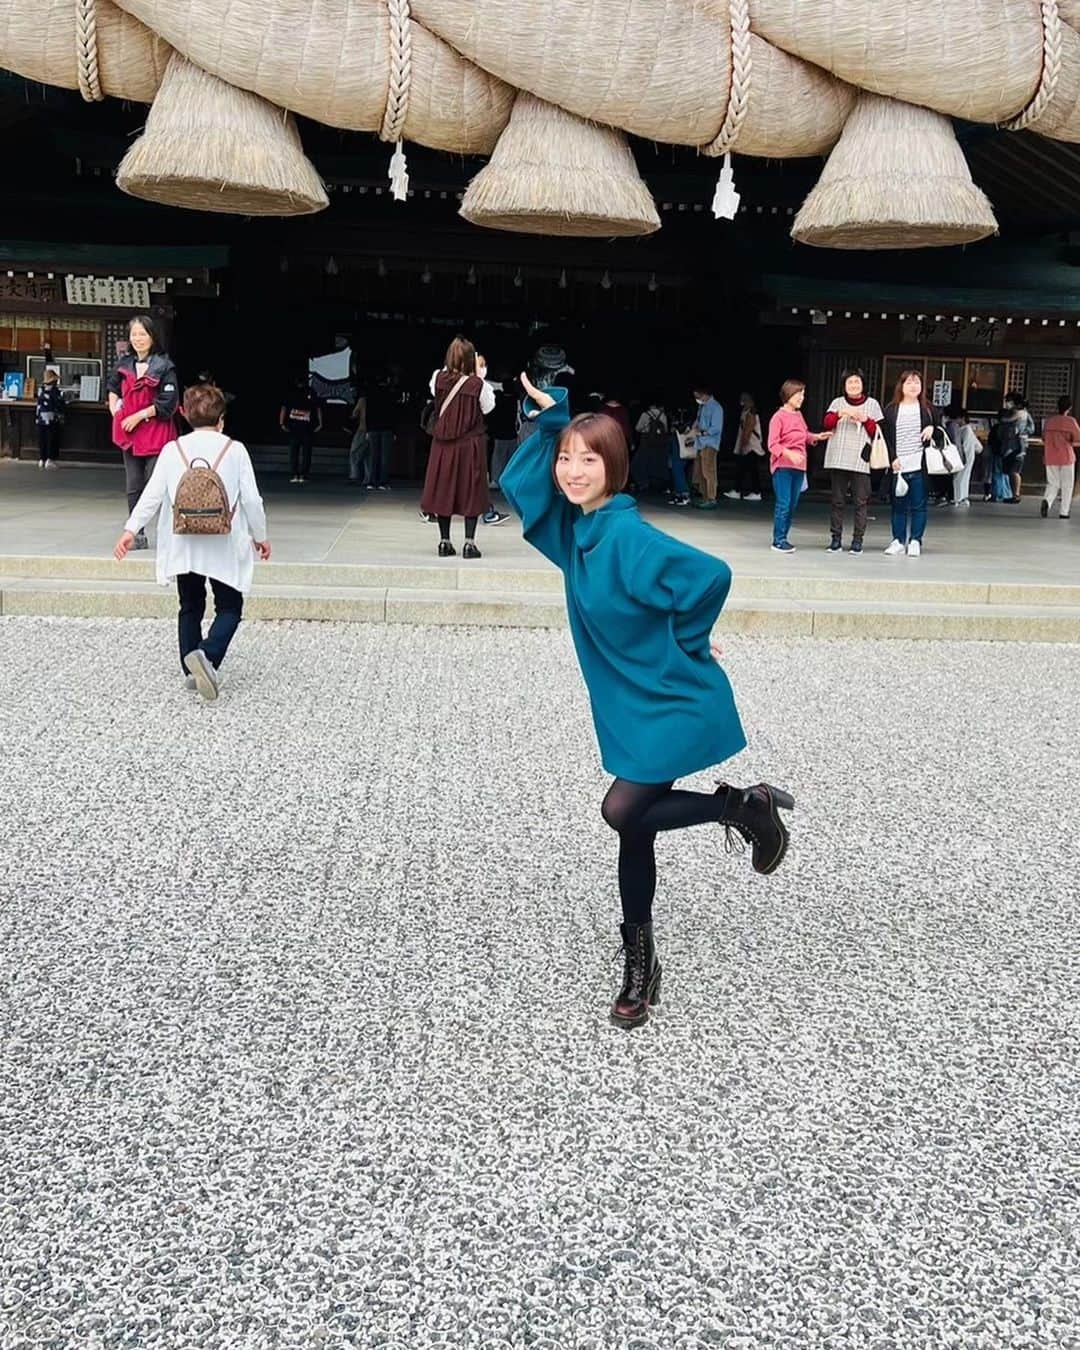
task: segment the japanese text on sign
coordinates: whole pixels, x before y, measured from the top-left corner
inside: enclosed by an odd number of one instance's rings
[[[69,303],[79,305],[90,305],[137,309],[148,309],[150,302],[150,294],[148,282],[144,280],[134,280],[87,277],[67,277],[66,282],[66,295]]]

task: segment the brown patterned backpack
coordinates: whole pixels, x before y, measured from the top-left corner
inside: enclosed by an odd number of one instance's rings
[[[236,506],[230,508],[224,484],[217,471],[233,442],[230,438],[212,465],[204,458],[196,457],[189,461],[178,440],[175,444],[186,468],[177,485],[173,503],[173,533],[179,535],[226,535],[230,533]]]

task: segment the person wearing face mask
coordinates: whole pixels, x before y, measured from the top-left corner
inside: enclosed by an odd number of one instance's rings
[[[877,400],[866,396],[863,371],[852,368],[843,375],[843,394],[831,403],[823,422],[824,429],[829,435],[824,464],[831,476],[831,508],[829,553],[842,552],[842,534],[847,492],[851,491],[854,501],[854,524],[850,554],[861,555],[867,522],[870,491],[870,449],[883,414]]]
[[[180,394],[177,372],[171,359],[164,351],[154,322],[148,315],[137,315],[130,321],[128,329],[129,352],[122,356],[107,382],[108,404],[113,419],[112,438],[123,454],[129,514],[133,511],[153,471],[158,455],[177,435],[176,415]],[[144,530],[140,528],[131,547],[145,550],[149,546]]]
[[[564,388],[539,389],[524,374],[525,412],[536,432],[517,450],[501,480],[502,490],[522,522],[524,538],[563,572],[570,631],[589,695],[604,769],[614,777],[600,812],[618,838],[618,886],[622,910],[623,984],[609,1012],[615,1025],[629,1029],[643,1024],[660,999],[661,969],[654,937],[652,907],[656,885],[656,834],[698,826],[725,825],[727,842],[737,836],[750,845],[753,868],[763,875],[773,873],[785,857],[789,835],[780,811],[794,808],[793,796],[764,782],[744,789],[722,782],[712,794],[676,789],[675,780],[722,762],[745,748],[745,738],[730,684],[710,635],[730,589],[731,571],[725,562],[674,539],[643,521],[633,498],[625,492],[630,468],[625,438],[612,417],[586,412],[571,420]]]
[[[694,398],[698,409],[691,432],[693,446],[695,450],[694,480],[700,494],[694,505],[701,509],[715,509],[717,505],[717,461],[724,423],[723,409],[707,385],[700,383],[694,388]]]
[[[485,388],[485,402],[491,404],[487,416],[489,420],[497,404],[496,392],[488,377],[488,369],[486,357],[477,352],[476,363],[477,375],[483,381]],[[508,514],[500,512],[492,502],[481,518],[481,523],[491,526],[497,526],[509,519]],[[489,492],[493,473],[493,437],[491,433],[490,422],[486,419],[487,437],[487,468],[489,479]]]

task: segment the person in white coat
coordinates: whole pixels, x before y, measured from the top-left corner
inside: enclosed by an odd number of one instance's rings
[[[218,696],[220,666],[242,619],[243,597],[251,591],[256,553],[264,562],[271,556],[265,513],[248,452],[243,444],[224,436],[225,395],[214,385],[197,384],[184,391],[183,412],[194,431],[165,446],[113,552],[122,561],[141,531],[158,512],[156,580],[165,586],[175,580],[179,598],[178,633],[181,665],[189,685],[210,701]],[[176,535],[172,528],[172,510],[178,484],[195,457],[215,465],[234,510],[231,532],[223,535]],[[205,639],[202,631],[208,579],[214,595],[215,618]]]

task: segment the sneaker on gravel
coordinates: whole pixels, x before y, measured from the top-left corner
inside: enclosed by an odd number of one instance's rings
[[[184,659],[184,664],[196,683],[197,690],[206,701],[213,701],[218,697],[219,685],[216,669],[200,648],[189,653]]]

